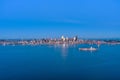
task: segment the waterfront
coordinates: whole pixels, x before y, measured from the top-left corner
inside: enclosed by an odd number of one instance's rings
[[[20,45],[14,46],[6,45],[8,46],[0,46],[0,80],[119,80],[120,78],[119,76],[120,72],[120,62],[119,64],[120,58],[120,45],[110,45],[104,44],[100,46],[98,51],[93,52],[85,51],[79,51],[78,48],[82,47],[86,47],[91,46],[91,45],[86,44],[68,45],[60,44],[62,45],[46,45],[28,46],[24,46]],[[93,45],[92,46],[96,47],[97,47],[97,45]]]
[[[0,39],[0,45],[6,46],[7,45],[11,45],[15,46],[16,45],[56,45],[65,44],[66,46],[66,44],[70,45],[81,44],[94,44],[99,45],[104,44],[119,45],[120,43],[120,39],[81,39],[80,37],[80,39],[76,36],[72,38],[70,38],[62,36],[61,38],[56,38],[58,39],[54,38],[50,38],[36,39]]]

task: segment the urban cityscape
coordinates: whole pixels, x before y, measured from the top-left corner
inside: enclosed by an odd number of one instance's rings
[[[0,0],[0,80],[120,80],[120,0]]]
[[[116,40],[108,39],[109,40],[103,39],[84,39],[77,37],[79,36],[72,37],[74,38],[70,38],[62,36],[60,37],[62,38],[50,38],[36,39],[1,39],[0,41],[0,45],[6,46],[7,45],[15,45],[13,46],[18,45],[41,45],[45,44],[49,45],[64,44],[72,44],[70,45],[75,44],[114,44],[112,45],[120,44],[120,40]]]

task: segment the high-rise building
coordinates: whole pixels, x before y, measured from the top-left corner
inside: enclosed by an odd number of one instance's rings
[[[62,41],[65,41],[65,37],[63,36],[61,37]]]
[[[79,40],[78,39],[78,37],[76,36],[72,39],[75,41]]]

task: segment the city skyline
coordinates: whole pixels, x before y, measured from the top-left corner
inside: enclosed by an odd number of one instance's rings
[[[13,0],[12,1],[6,0],[1,0],[0,3],[0,39],[5,39],[24,38],[50,38],[61,37],[62,35],[70,37],[76,36],[76,35],[83,38],[120,38],[120,14],[120,9],[119,11],[120,5],[120,1],[118,0],[97,0],[99,1],[93,0],[62,0],[58,1],[54,0],[47,0],[41,1],[37,0],[31,1],[33,0],[19,0],[21,1]]]

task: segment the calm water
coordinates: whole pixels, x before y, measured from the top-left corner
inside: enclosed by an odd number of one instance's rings
[[[65,47],[64,45],[54,46],[49,46],[44,45],[40,46],[0,46],[0,80],[120,80],[120,45],[101,45],[98,51],[94,52],[89,52],[79,51],[78,48],[87,46],[89,45],[76,45]]]

